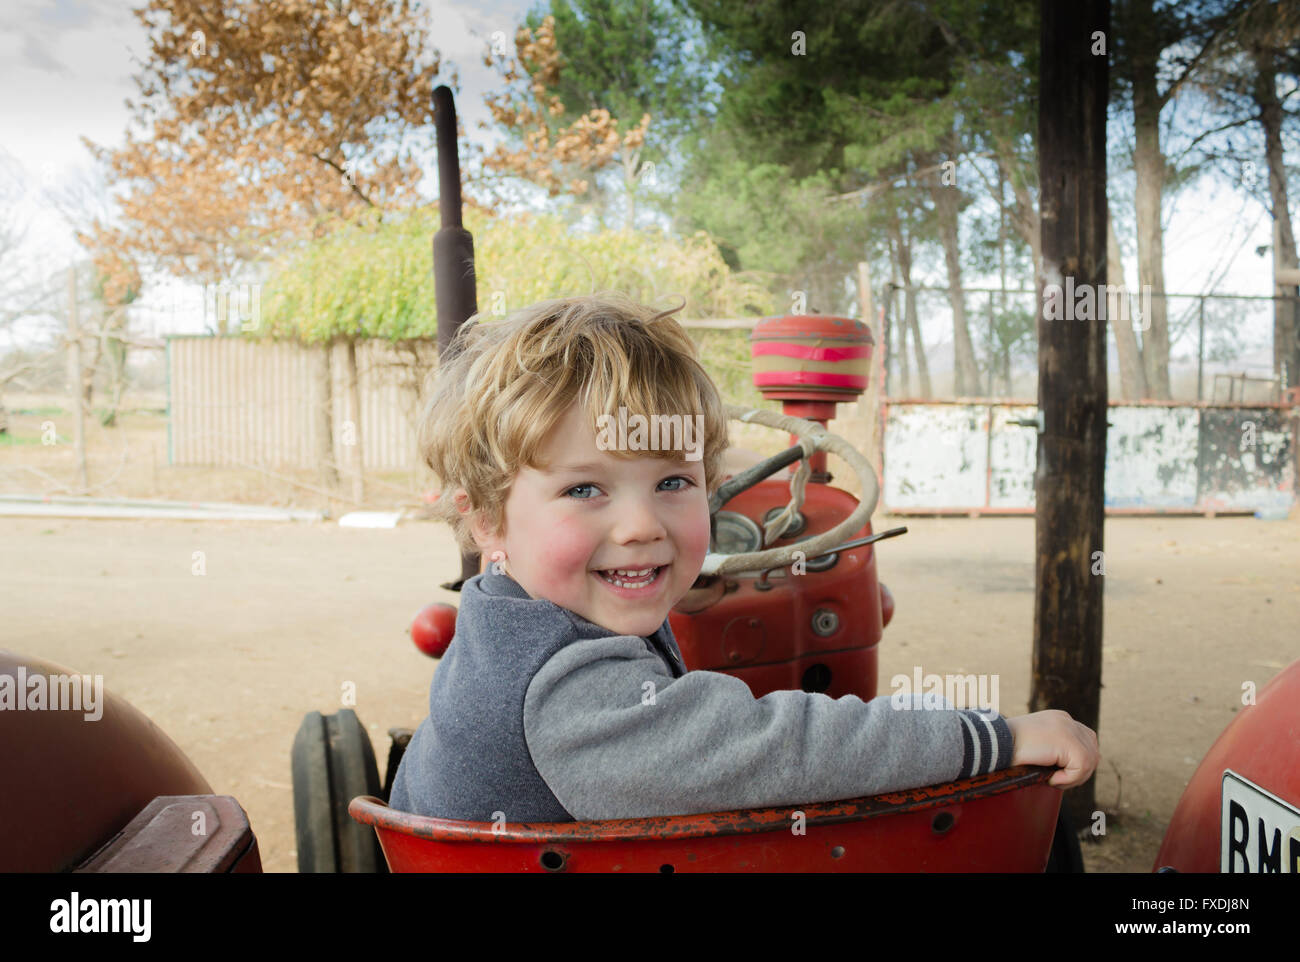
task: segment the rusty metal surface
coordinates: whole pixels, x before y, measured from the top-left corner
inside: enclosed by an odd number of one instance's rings
[[[894,813],[890,817],[800,825],[793,818],[789,824],[758,833],[636,840],[559,840],[500,845],[481,844],[474,840],[430,840],[378,829],[388,864],[393,872],[658,873],[686,872],[733,873],[853,873],[876,872],[903,873],[1041,873],[1046,866],[1063,793],[1041,782],[1025,788],[930,809]]]
[[[1056,770],[1034,766],[1020,766],[960,781],[849,800],[748,809],[725,812],[632,819],[496,825],[491,822],[464,822],[420,816],[397,811],[372,796],[361,796],[351,801],[348,813],[357,821],[417,838],[435,840],[472,840],[491,843],[562,841],[638,841],[788,831],[793,810],[803,811],[808,826],[826,825],[877,818],[973,801],[1044,783]]]
[[[1039,781],[995,794],[957,796],[928,807],[896,807],[881,817],[810,821],[808,814],[819,806],[782,810],[790,818],[750,831],[671,836],[525,839],[512,844],[484,844],[480,838],[425,838],[382,826],[376,828],[390,869],[395,872],[493,872],[498,873],[625,872],[1043,872],[1047,862],[1063,793],[1046,784],[1047,771]],[[358,798],[353,804],[359,809],[366,801]]]
[[[891,403],[887,409],[885,430],[882,504],[909,508],[980,506],[986,501],[988,463],[988,407],[980,405],[899,405]]]
[[[850,401],[865,391],[869,383],[873,338],[866,324],[858,320],[827,315],[789,315],[763,319],[755,325],[750,337],[753,381],[767,399]],[[785,414],[796,413],[786,408]]]
[[[1281,504],[1289,504],[1295,495],[1296,481],[1294,467],[1295,449],[1289,412],[1275,408],[1237,408],[1230,410],[1208,410],[1203,413],[1198,452],[1199,474],[1198,499],[1202,504],[1219,508],[1257,508],[1262,492],[1272,492]]]
[[[1284,405],[1214,405],[1173,402],[1114,403],[1109,406],[1105,485],[1107,513],[1227,513],[1290,508],[1296,497],[1296,433],[1300,426],[1296,408]],[[945,402],[905,403],[895,400],[887,404],[882,504],[898,513],[1028,513],[1034,511],[1037,430],[1012,422],[1036,419],[1037,407],[1017,402]]]
[[[241,871],[260,871],[260,860],[247,814],[232,796],[190,796],[159,796],[146,806],[117,837],[74,871],[94,873],[134,873],[147,872],[213,874]]]
[[[1037,437],[1036,428],[1014,422],[1035,420],[1038,408],[1031,406],[998,405],[990,409],[987,504],[992,507],[1022,507],[1035,505],[1035,485]]]
[[[147,717],[104,687],[102,691],[102,716],[91,721],[82,710],[0,710],[0,758],[4,761],[0,787],[0,823],[5,836],[0,848],[0,871],[51,872],[69,870],[99,848],[159,795],[212,795],[212,788],[176,744]],[[21,667],[29,683],[32,675],[76,675],[71,669],[0,649],[0,674],[17,679]]]
[[[1197,477],[1197,435],[1201,412],[1191,407],[1176,408],[1122,407],[1112,406],[1107,414],[1111,426],[1108,430],[1105,472],[1105,506],[1110,507],[1143,507],[1164,508],[1193,507],[1196,501]]]

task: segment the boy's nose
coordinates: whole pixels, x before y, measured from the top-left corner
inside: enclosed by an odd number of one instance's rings
[[[653,503],[638,499],[629,502],[618,510],[617,517],[612,534],[614,540],[621,543],[632,541],[651,541],[660,539],[666,536],[667,531],[659,516]]]

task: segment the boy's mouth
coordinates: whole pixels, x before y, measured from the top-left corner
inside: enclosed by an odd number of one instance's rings
[[[661,576],[668,566],[664,565],[647,569],[619,569],[597,570],[592,573],[610,586],[618,590],[622,593],[644,591],[656,585],[662,580]]]

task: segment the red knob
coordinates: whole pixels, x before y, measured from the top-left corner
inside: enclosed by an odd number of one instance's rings
[[[442,603],[430,603],[417,612],[410,626],[410,634],[413,642],[420,651],[433,658],[441,658],[454,638],[457,607]]]

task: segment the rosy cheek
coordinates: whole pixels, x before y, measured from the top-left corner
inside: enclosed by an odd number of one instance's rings
[[[703,512],[702,518],[689,525],[683,540],[683,546],[686,554],[693,559],[693,563],[701,564],[709,548],[709,518],[707,512]]]
[[[539,574],[558,583],[572,576],[575,571],[586,572],[596,548],[591,536],[580,522],[571,518],[561,518],[544,533],[542,547],[538,560]]]

